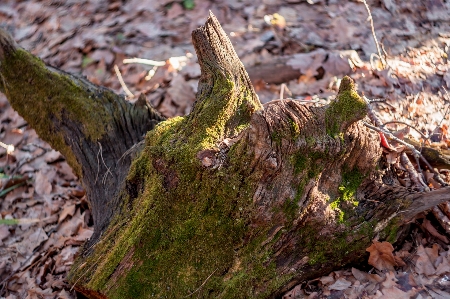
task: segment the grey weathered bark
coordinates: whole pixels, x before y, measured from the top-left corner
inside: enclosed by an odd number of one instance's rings
[[[95,218],[95,238],[88,243],[71,271],[71,281],[79,291],[91,298],[145,298],[154,297],[179,298],[193,296],[208,298],[276,298],[300,281],[311,278],[360,259],[374,236],[395,241],[401,234],[401,227],[419,213],[450,198],[449,187],[427,193],[417,193],[402,187],[383,184],[382,179],[388,172],[380,162],[381,153],[378,134],[370,131],[359,121],[365,117],[367,105],[358,95],[350,78],[344,78],[336,101],[325,107],[308,108],[294,101],[274,101],[263,108],[257,98],[248,76],[216,18],[212,14],[204,25],[192,33],[202,72],[196,102],[190,115],[165,121],[142,102],[134,106],[107,90],[70,75],[45,66],[42,62],[18,47],[6,33],[0,33],[0,60],[1,88],[13,106],[37,130],[38,134],[66,156],[70,164],[83,179]],[[134,159],[125,153],[149,131]]]

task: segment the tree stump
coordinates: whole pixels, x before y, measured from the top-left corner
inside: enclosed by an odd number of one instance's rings
[[[263,108],[256,95],[245,69],[216,18],[211,14],[204,26],[194,31],[192,35],[202,73],[193,110],[188,116],[165,120],[141,98],[133,105],[111,91],[49,66],[19,47],[6,32],[0,31],[0,88],[12,105],[36,130],[40,136],[63,154],[84,183],[94,218],[95,230],[93,237],[85,245],[70,273],[70,281],[78,291],[90,298],[183,298],[193,296],[204,298],[277,298],[301,281],[315,277],[361,259],[374,237],[395,242],[403,233],[402,227],[417,214],[450,198],[449,188],[423,193],[383,183],[383,177],[389,175],[382,162],[379,135],[371,131],[359,121],[366,117],[367,107],[356,91],[353,81],[348,76],[343,79],[336,100],[326,107],[305,107],[294,101],[280,100],[269,103]]]

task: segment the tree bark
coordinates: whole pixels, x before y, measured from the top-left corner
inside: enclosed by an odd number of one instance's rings
[[[95,236],[86,243],[71,271],[70,278],[76,289],[90,298],[181,298],[193,296],[205,298],[277,298],[299,282],[328,272],[343,265],[360,260],[374,237],[395,242],[402,234],[402,228],[417,214],[450,198],[449,187],[422,194],[399,186],[383,184],[383,178],[390,174],[380,161],[381,153],[378,134],[371,131],[359,122],[366,116],[367,106],[357,93],[352,79],[344,77],[336,100],[326,107],[305,107],[294,101],[273,101],[263,108],[256,96],[245,69],[215,17],[211,14],[205,25],[194,31],[192,35],[202,73],[195,104],[189,116],[165,120],[141,99],[133,105],[108,90],[50,67],[17,46],[5,32],[0,33],[0,60],[1,88],[13,106],[36,130],[40,136],[65,155],[70,164],[81,178],[86,189],[95,221]],[[140,142],[146,131],[145,142]]]

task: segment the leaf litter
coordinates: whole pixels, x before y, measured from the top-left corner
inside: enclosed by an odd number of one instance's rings
[[[450,144],[448,130],[450,115],[447,111],[450,101],[446,89],[450,89],[450,69],[448,59],[450,52],[450,3],[441,0],[411,1],[386,0],[380,1],[367,1],[371,9],[376,33],[383,46],[388,67],[383,70],[380,66],[363,2],[331,0],[297,1],[293,0],[171,1],[132,0],[128,1],[22,1],[4,0],[0,5],[0,24],[11,32],[20,45],[53,66],[85,76],[93,82],[123,93],[113,68],[116,64],[133,95],[145,94],[148,101],[167,117],[187,114],[193,103],[200,73],[190,36],[191,31],[203,24],[210,9],[216,15],[231,39],[236,51],[247,68],[271,63],[279,57],[287,57],[286,63],[300,72],[300,76],[288,80],[282,85],[255,81],[255,88],[262,103],[279,98],[280,92],[306,105],[324,105],[335,97],[341,78],[350,74],[366,97],[385,99],[373,104],[378,117],[384,122],[395,120],[410,124],[420,131],[410,130],[400,123],[387,125],[401,135],[446,151]],[[8,151],[0,146],[1,221],[0,226],[0,295],[6,298],[75,298],[75,294],[64,278],[78,249],[92,233],[92,221],[83,189],[62,156],[43,141],[9,105],[5,97],[0,96],[0,137],[3,144],[14,146]],[[418,216],[408,242],[393,245],[375,241],[369,249],[368,263],[333,272],[321,278],[300,284],[282,298],[448,298],[450,279],[449,233],[429,213]],[[124,64],[123,59],[135,57],[165,62],[164,66],[151,66],[140,64]],[[399,153],[391,152],[386,156],[390,164],[397,165]],[[431,188],[439,188],[429,171],[425,176]],[[446,165],[438,170],[450,181],[450,171]],[[398,177],[406,185],[411,184],[406,177]],[[176,58],[184,57],[181,64]]]

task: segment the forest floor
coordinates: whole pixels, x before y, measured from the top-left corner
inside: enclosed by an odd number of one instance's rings
[[[383,46],[379,56],[365,4],[359,1],[337,0],[228,0],[125,0],[121,1],[69,0],[3,0],[0,4],[0,25],[11,33],[20,45],[49,64],[69,72],[81,74],[97,84],[125,93],[123,86],[127,86],[126,94],[131,101],[141,93],[166,117],[188,114],[195,97],[200,71],[190,36],[191,31],[204,24],[210,10],[215,14],[228,34],[240,58],[248,69],[271,64],[279,72],[278,57],[287,57],[285,64],[299,71],[300,75],[280,84],[268,84],[263,71],[253,85],[263,103],[285,96],[309,105],[324,105],[334,98],[341,78],[346,74],[356,80],[359,92],[371,99],[382,99],[371,104],[383,122],[397,121],[388,127],[404,136],[447,150],[450,145],[449,123],[450,83],[450,0],[393,0],[367,1],[372,14],[376,36]],[[35,132],[10,106],[4,95],[0,95],[0,142],[11,147],[0,149],[0,298],[75,298],[76,294],[65,279],[78,249],[92,233],[92,220],[84,191],[63,157],[40,139]],[[404,264],[392,262],[392,245],[384,243],[375,243],[368,264],[353,265],[312,281],[302,283],[286,294],[283,298],[450,298],[450,269],[449,234],[430,213],[419,216],[412,226],[410,237],[401,244],[395,244],[395,256],[403,260]],[[129,57],[154,60],[154,65],[122,62]],[[118,79],[114,65],[123,77],[124,85]],[[397,164],[397,156],[390,155],[390,163]],[[450,170],[440,169],[448,178]],[[439,187],[430,179],[431,188]],[[405,122],[415,128],[410,128],[398,122]]]

